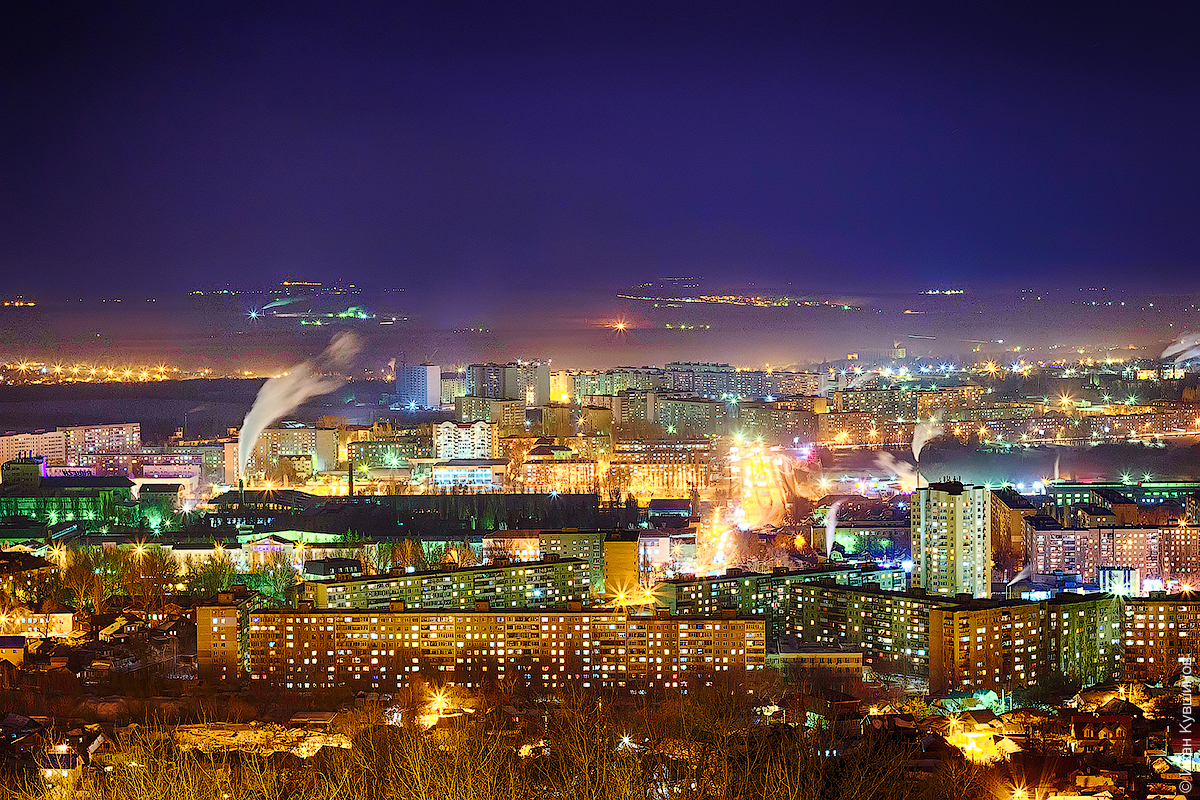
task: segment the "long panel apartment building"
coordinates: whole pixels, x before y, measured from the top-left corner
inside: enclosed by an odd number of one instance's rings
[[[340,580],[307,582],[304,587],[304,597],[318,609],[386,609],[398,601],[408,608],[473,608],[477,602],[489,602],[493,608],[530,608],[563,606],[572,601],[588,601],[591,595],[591,565],[588,560],[547,555],[542,561],[512,563],[503,558],[483,566],[382,575]]]
[[[534,689],[583,688],[680,689],[701,685],[727,674],[734,679],[765,666],[765,624],[762,619],[738,618],[731,613],[715,617],[635,617],[619,611],[587,610],[575,603],[566,611],[528,610],[482,610],[476,610],[321,611],[309,608],[256,611],[249,616],[248,674],[251,679],[273,687],[304,690],[343,687],[355,690],[392,690],[421,683],[476,688],[506,680]]]
[[[875,586],[839,586],[828,580],[817,584],[803,583],[792,586],[792,631],[804,642],[863,650],[865,667],[877,673],[927,681],[930,691],[1008,689],[1034,685],[1054,672],[1089,685],[1119,679],[1126,665],[1121,644],[1122,600],[1106,594],[1064,595],[1041,601],[976,599],[966,595],[948,598],[917,590],[905,593],[885,591]]]
[[[882,568],[871,563],[841,565],[799,570],[777,569],[769,574],[730,569],[720,576],[691,576],[672,579],[657,584],[652,591],[656,603],[674,613],[699,615],[720,613],[727,609],[736,609],[738,613],[746,615],[764,615],[767,621],[769,638],[774,641],[784,634],[791,633],[797,617],[797,603],[793,586],[824,581],[839,585],[858,586],[873,585],[884,590],[899,591],[906,589],[906,575],[901,568]]]

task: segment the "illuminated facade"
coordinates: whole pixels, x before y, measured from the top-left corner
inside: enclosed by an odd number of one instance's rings
[[[601,372],[591,371],[571,372],[565,373],[563,379],[556,385],[562,388],[561,394],[566,395],[565,388],[568,379],[570,384],[570,397],[565,398],[556,393],[554,399],[561,402],[577,400],[585,396],[606,395],[617,395],[627,390],[653,391],[668,388],[670,381],[661,369],[653,368],[629,368],[625,367]]]
[[[991,551],[991,514],[989,492],[985,487],[966,485],[956,481],[948,481],[918,488],[912,504],[911,535],[914,562],[913,583],[931,593],[946,596],[966,594],[976,597],[989,597],[992,562]]]
[[[368,441],[351,442],[347,446],[348,459],[361,466],[371,467],[392,468],[402,466],[414,459],[432,458],[432,438],[417,434],[402,434],[391,438]]]
[[[1016,553],[1024,553],[1023,535],[1024,519],[1036,515],[1036,510],[1025,497],[1010,489],[996,489],[990,491],[990,504],[993,545],[993,551],[997,548],[998,543],[1002,541]]]
[[[1194,595],[1167,595],[1162,592],[1154,592],[1147,598],[1124,598],[1124,652],[1126,680],[1158,682],[1177,674],[1185,664],[1195,665],[1200,657],[1200,603]]]
[[[787,402],[748,401],[738,404],[738,430],[745,437],[771,445],[791,445],[797,440],[810,443],[816,439],[818,427],[817,416],[814,412],[789,407]]]
[[[588,563],[590,588],[593,593],[602,593],[605,588],[605,544],[606,532],[596,530],[586,531],[556,530],[539,532],[538,537],[538,557],[553,556],[566,559],[579,559]]]
[[[868,412],[830,412],[830,413],[817,415],[817,441],[826,444],[860,444],[887,441],[876,420],[876,416]]]
[[[67,461],[67,435],[63,430],[56,431],[13,434],[0,436],[0,464],[26,455],[43,456],[47,465],[65,465]]]
[[[496,425],[481,421],[470,423],[458,423],[447,421],[433,427],[433,457],[438,459],[471,458],[491,459],[497,457],[499,447],[498,442],[498,429]]]
[[[11,636],[21,636],[28,639],[39,638],[57,638],[70,636],[75,629],[74,614],[70,611],[55,612],[21,606],[0,611],[0,635]]]
[[[526,492],[541,493],[548,493],[552,491],[570,493],[589,493],[597,490],[597,462],[593,460],[579,459],[541,459],[530,457],[523,466],[521,490]]]
[[[855,587],[836,585],[831,579],[819,582],[793,584],[791,592],[791,618],[787,632],[796,634],[803,642],[853,648],[863,652],[865,668],[877,673],[902,676],[924,680],[930,680],[930,616],[932,609],[952,606],[949,601],[918,592],[904,593],[887,591],[871,586]]]
[[[478,602],[489,602],[493,608],[527,608],[546,607],[590,599],[590,578],[592,566],[588,561],[575,558],[560,558],[552,555],[542,561],[509,563],[503,557],[487,565],[455,569],[376,576],[330,581],[313,581],[305,584],[304,593],[317,609],[387,608],[393,603],[403,603],[405,608],[472,608]]]
[[[247,476],[260,476],[279,469],[282,457],[309,457],[314,472],[322,472],[335,469],[338,462],[338,431],[304,426],[266,428],[256,441],[246,465]],[[242,478],[238,473],[238,442],[232,442],[225,445],[225,477]]]
[[[465,371],[465,394],[485,398],[507,400],[519,400],[526,406],[541,406],[551,401],[550,361],[536,360],[522,360],[505,364],[470,364]]]
[[[86,426],[60,427],[56,430],[65,434],[65,465],[70,466],[81,466],[80,457],[86,454],[109,452],[120,452],[131,453],[141,451],[140,423],[121,423]]]
[[[705,436],[717,436],[725,434],[727,413],[725,402],[697,397],[685,398],[661,398],[656,404],[659,423],[670,432],[677,432],[684,435]]]
[[[709,683],[727,673],[734,678],[765,666],[765,634],[762,620],[720,616],[714,618],[634,617],[617,611],[584,610],[576,606],[567,611],[493,610],[453,611],[315,611],[310,609],[257,611],[249,616],[248,666],[251,679],[278,688],[309,689],[347,687],[353,690],[392,690],[419,683],[477,688],[510,680],[520,687],[549,690],[571,687],[685,690]]]
[[[456,419],[458,423],[469,423],[480,421],[496,425],[500,436],[517,436],[525,433],[525,404],[523,400],[510,400],[496,399],[472,395],[464,395],[454,399]]]
[[[439,409],[442,403],[441,368],[432,364],[412,365],[398,364],[396,370],[396,381],[397,387],[396,404],[402,408],[411,409]]]
[[[840,413],[858,413],[870,415],[873,422],[916,419],[918,406],[916,392],[906,388],[882,388],[880,389],[848,389],[832,393],[831,399],[834,411]]]
[[[249,650],[249,613],[265,604],[265,598],[242,587],[235,587],[229,591],[220,593],[209,601],[196,605],[197,649],[197,677],[203,682],[215,682],[238,679],[245,672]]]
[[[940,414],[947,419],[957,412],[966,409],[972,409],[980,406],[985,390],[980,385],[966,384],[959,386],[952,386],[916,392],[916,412],[920,418],[926,419],[936,414]]]
[[[1108,683],[1120,679],[1124,673],[1126,664],[1122,637],[1124,621],[1125,605],[1120,599],[1104,594],[1078,595],[1063,593],[1044,602],[1047,614],[1044,630],[1046,638],[1045,656],[1050,669],[1084,686]]]
[[[444,462],[432,465],[429,480],[430,487],[439,490],[463,490],[471,492],[495,492],[503,489],[508,461],[500,459],[452,459]]]
[[[1006,688],[1034,685],[1046,670],[1048,654],[1042,633],[1046,609],[1042,603],[1022,601],[978,601],[966,604],[930,608],[930,692]]]

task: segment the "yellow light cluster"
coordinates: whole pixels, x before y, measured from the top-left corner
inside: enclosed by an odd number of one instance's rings
[[[149,367],[107,366],[81,363],[69,364],[56,363],[51,365],[25,360],[5,365],[6,369],[18,372],[23,377],[34,377],[38,375],[58,381],[101,382],[144,382],[168,380],[178,374],[179,368],[160,364]]]

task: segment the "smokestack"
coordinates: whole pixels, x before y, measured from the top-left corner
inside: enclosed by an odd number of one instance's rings
[[[244,507],[245,503],[245,487],[244,478],[239,478],[239,507]]]
[[[352,459],[347,463],[349,464],[348,477],[348,497],[354,497],[354,479],[353,475],[354,471],[354,463]]]

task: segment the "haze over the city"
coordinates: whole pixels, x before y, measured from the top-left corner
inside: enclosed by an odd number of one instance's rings
[[[1200,640],[1200,116],[1200,7],[1182,2],[568,2],[112,3],[15,0],[0,7],[0,800],[264,800],[759,798],[766,800],[1120,800],[1191,797],[1200,763],[1193,732]]]

